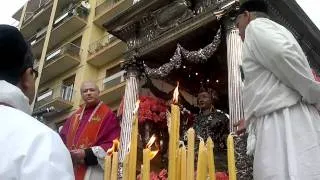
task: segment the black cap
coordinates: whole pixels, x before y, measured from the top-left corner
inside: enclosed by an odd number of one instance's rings
[[[267,14],[268,13],[268,9],[266,3],[264,1],[260,0],[249,0],[241,4],[238,12],[238,15],[241,14],[246,11],[251,12],[262,12]]]
[[[19,30],[15,27],[7,25],[0,25],[0,80],[14,81],[10,83],[16,83],[21,74],[28,68],[33,66],[33,62],[34,60],[30,48],[29,43],[26,42],[23,36]]]

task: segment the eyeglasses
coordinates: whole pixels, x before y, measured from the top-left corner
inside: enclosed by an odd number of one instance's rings
[[[34,79],[37,79],[39,74],[38,71],[32,68],[32,72]]]

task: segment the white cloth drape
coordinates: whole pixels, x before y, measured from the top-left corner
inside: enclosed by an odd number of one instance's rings
[[[290,32],[282,26],[266,18],[258,18],[250,22],[246,29],[245,39],[243,49],[243,67],[245,78],[243,91],[244,101],[245,116],[249,134],[248,141],[248,153],[254,153],[254,179],[260,180],[264,179],[281,180],[320,179],[320,118],[318,110],[316,108],[320,101],[320,84],[314,80],[309,64],[301,48],[298,43]]]

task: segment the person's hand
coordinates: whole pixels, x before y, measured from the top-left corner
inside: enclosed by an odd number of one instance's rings
[[[233,125],[233,126],[237,128],[236,133],[238,135],[239,135],[245,132],[246,130],[245,125],[245,121],[246,120],[242,119],[240,120]]]
[[[83,149],[78,149],[74,150],[71,150],[70,152],[72,160],[74,164],[84,164],[85,152]]]

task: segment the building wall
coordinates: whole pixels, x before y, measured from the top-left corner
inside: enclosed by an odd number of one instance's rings
[[[95,81],[98,85],[102,92],[104,92],[104,96],[108,96],[108,90],[103,88],[103,81],[106,77],[106,75],[113,75],[106,73],[107,70],[120,65],[120,61],[124,60],[119,56],[99,66],[93,65],[88,60],[89,55],[94,58],[96,53],[89,53],[90,47],[91,44],[99,42],[103,38],[105,38],[108,34],[102,26],[101,22],[106,21],[100,17],[107,13],[105,17],[112,18],[107,14],[111,11],[117,12],[118,4],[123,9],[124,5],[120,3],[128,1],[130,0],[122,0],[119,4],[116,2],[112,3],[106,1],[96,0],[89,0],[90,8],[90,12],[87,18],[85,26],[65,39],[49,49],[47,46],[50,42],[56,38],[50,33],[46,33],[45,38],[50,37],[47,43],[46,42],[42,50],[43,53],[36,59],[41,59],[40,65],[38,70],[41,74],[44,65],[46,56],[56,49],[65,44],[73,42],[77,40],[76,45],[80,46],[81,50],[79,55],[80,57],[80,64],[75,67],[69,69],[65,72],[58,74],[52,79],[48,81],[40,83],[38,79],[37,89],[38,95],[44,90],[59,87],[65,79],[74,75],[75,75],[74,86],[74,90],[72,98],[72,106],[67,108],[63,112],[55,113],[49,116],[45,116],[45,122],[50,128],[57,129],[56,125],[62,122],[83,103],[81,99],[80,87],[82,82],[88,80]],[[29,27],[22,23],[23,20],[37,9],[42,8],[43,4],[38,4],[42,1],[36,0],[30,0],[21,8],[17,9],[17,14],[22,13],[18,18],[15,14],[16,19],[20,20],[20,27],[22,27],[21,31],[26,32]],[[55,17],[62,12],[57,12],[55,7],[53,4],[50,17],[47,21],[42,23],[50,25],[56,20]],[[34,18],[31,21],[40,22],[42,17],[44,17],[41,13],[37,12],[39,14],[33,14]],[[120,97],[118,99],[109,104],[111,108],[115,110],[120,103]],[[58,10],[63,2],[68,2],[65,0],[52,0],[52,2],[57,3]],[[42,106],[42,109],[47,107],[55,100],[48,99],[48,105]],[[100,5],[99,8],[99,16],[96,16],[96,4]],[[40,24],[34,23],[36,27],[32,27],[33,29],[42,28]],[[109,53],[113,54],[113,49],[109,49],[110,52],[104,53],[107,58]],[[63,29],[62,33],[66,32],[70,29]],[[35,107],[37,107],[37,100],[35,103]],[[37,34],[37,31],[34,31],[33,34]],[[44,73],[39,75],[44,76]],[[73,25],[67,25],[69,26],[73,27]],[[34,111],[39,110],[35,108]],[[132,5],[132,0],[130,1]]]

